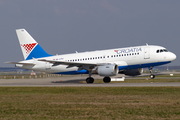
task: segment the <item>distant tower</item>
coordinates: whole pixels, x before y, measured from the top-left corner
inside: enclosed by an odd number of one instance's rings
[[[167,72],[169,70],[167,65]]]

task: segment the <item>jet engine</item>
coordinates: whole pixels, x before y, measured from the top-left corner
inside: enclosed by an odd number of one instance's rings
[[[143,68],[139,68],[137,69],[131,69],[123,71],[123,74],[131,76],[135,76],[140,75],[143,73]]]
[[[98,66],[97,71],[97,73],[101,76],[114,76],[118,74],[119,70],[117,65],[115,64],[112,64],[108,65]]]

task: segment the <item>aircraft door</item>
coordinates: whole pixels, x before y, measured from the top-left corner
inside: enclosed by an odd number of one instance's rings
[[[150,59],[150,47],[145,47],[144,50],[144,59]]]

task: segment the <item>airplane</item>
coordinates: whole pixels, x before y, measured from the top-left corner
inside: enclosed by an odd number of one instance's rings
[[[24,58],[24,60],[19,62],[7,62],[5,63],[13,64],[17,67],[31,70],[40,71],[52,74],[63,74],[67,75],[84,74],[89,74],[89,77],[85,78],[87,83],[93,83],[94,81],[93,74],[97,74],[104,77],[103,80],[106,84],[107,83],[111,82],[111,76],[115,76],[118,74],[123,74],[133,76],[139,75],[143,72],[143,68],[149,68],[150,72],[150,78],[154,80],[155,76],[152,72],[153,67],[170,63],[176,59],[176,55],[174,53],[170,52],[165,48],[160,46],[154,45],[149,45],[147,44],[143,46],[138,46],[122,48],[118,48],[105,50],[100,50],[87,52],[75,53],[59,55],[51,55],[44,51],[43,49],[33,38],[25,29],[17,29],[16,31]]]

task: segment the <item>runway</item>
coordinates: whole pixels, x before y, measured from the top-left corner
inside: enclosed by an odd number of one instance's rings
[[[47,78],[35,79],[0,79],[0,86],[3,87],[162,87],[169,86],[180,87],[180,82],[175,82],[157,83],[158,82],[154,83],[149,81],[148,83],[96,83],[90,84],[84,83],[80,83],[80,81],[85,81],[86,76],[76,76],[68,77],[70,76],[66,77]],[[94,78],[98,79],[96,78],[101,79],[101,77],[96,77]]]

